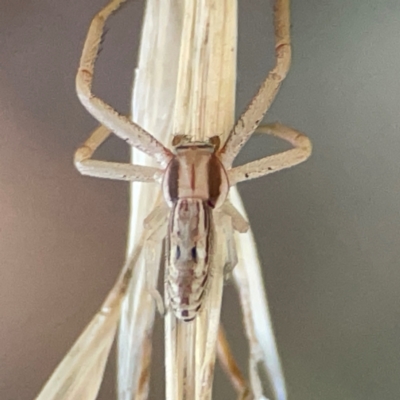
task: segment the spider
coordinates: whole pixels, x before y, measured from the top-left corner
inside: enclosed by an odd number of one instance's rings
[[[112,0],[92,20],[84,46],[76,79],[76,88],[79,99],[91,115],[101,124],[75,153],[74,164],[83,175],[119,180],[161,183],[164,200],[143,220],[147,238],[166,238],[166,305],[179,320],[188,321],[195,319],[202,307],[212,275],[212,261],[215,227],[222,215],[231,218],[233,229],[239,232],[246,232],[249,224],[228,200],[229,188],[241,182],[267,175],[298,164],[306,160],[311,155],[311,143],[307,137],[294,129],[277,123],[259,127],[257,132],[273,135],[292,144],[292,149],[232,168],[233,161],[257,127],[273,101],[289,69],[291,57],[289,7],[289,0],[276,0],[274,5],[275,51],[276,63],[230,132],[225,142],[221,143],[218,135],[202,141],[193,141],[189,132],[175,134],[170,149],[126,116],[121,115],[110,106],[91,92],[94,68],[107,18],[127,0]],[[107,139],[111,132],[156,160],[158,168],[146,166],[102,161],[92,159],[93,152]],[[238,261],[234,245],[230,242],[227,263],[222,267],[227,276]],[[162,302],[155,288],[148,290]]]

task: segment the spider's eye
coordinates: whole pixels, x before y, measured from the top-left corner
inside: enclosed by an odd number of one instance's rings
[[[193,247],[191,250],[191,255],[194,262],[197,262],[197,251],[196,247]]]

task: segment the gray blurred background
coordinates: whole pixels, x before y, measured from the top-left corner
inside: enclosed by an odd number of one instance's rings
[[[400,114],[399,52],[400,46],[400,2],[396,0],[309,0],[295,1],[292,6],[293,66],[266,120],[278,120],[309,134],[314,146],[313,158],[299,167],[239,186],[259,248],[279,348],[291,400],[394,400],[400,398],[400,244],[400,196],[399,192]],[[128,210],[128,186],[124,183],[82,177],[73,169],[72,158],[75,149],[97,124],[77,101],[74,88],[75,73],[90,19],[106,0],[2,0],[0,7],[0,393],[1,400],[31,400],[96,311],[113,284],[124,258]],[[127,113],[144,1],[135,1],[112,20],[96,72],[95,91],[119,110]],[[264,0],[245,0],[240,7],[237,109],[239,114],[272,64],[270,4]],[[223,316],[236,356],[245,370],[247,350],[233,286],[226,287]],[[158,357],[150,399],[163,399],[162,322],[158,317],[154,346]],[[238,162],[256,158],[283,148],[278,142],[256,137],[246,148]],[[124,142],[112,138],[98,156],[112,160],[128,160],[129,152]],[[112,400],[114,383],[112,358],[99,399]],[[223,374],[217,370],[215,399],[233,398]]]

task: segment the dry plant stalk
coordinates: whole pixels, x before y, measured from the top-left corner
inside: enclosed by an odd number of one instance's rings
[[[288,0],[277,0],[274,8],[277,63],[233,131],[235,94],[237,19],[237,0],[147,0],[138,66],[136,72],[132,104],[132,119],[140,128],[114,113],[112,109],[91,93],[91,80],[105,19],[125,0],[114,0],[97,14],[90,28],[77,78],[77,90],[82,103],[103,125],[99,127],[76,153],[75,163],[83,174],[117,179],[151,181],[157,173],[156,164],[148,155],[154,155],[161,165],[171,154],[167,148],[175,134],[189,134],[199,142],[218,134],[224,142],[230,132],[230,139],[220,152],[227,165],[233,160],[234,154],[248,138],[241,130],[258,125],[260,110],[269,107],[289,67],[290,59],[289,14]],[[259,261],[251,231],[240,234],[226,228],[234,218],[226,214],[216,227],[214,269],[204,304],[193,322],[185,322],[170,311],[165,318],[166,374],[166,399],[171,400],[211,400],[213,375],[217,343],[219,357],[241,399],[265,399],[258,369],[259,363],[263,366],[277,400],[286,400],[285,385],[271,325]],[[93,400],[97,396],[107,358],[119,323],[117,396],[119,400],[147,399],[149,392],[149,371],[152,347],[151,340],[156,308],[157,292],[151,289],[156,287],[162,250],[160,237],[153,234],[149,236],[142,228],[144,218],[162,201],[159,187],[152,183],[132,182],[130,225],[126,264],[104,304],[55,371],[37,398],[41,400]],[[224,274],[222,266],[228,261],[231,241],[236,243],[238,262],[233,274],[243,310],[245,328],[250,347],[249,367],[250,381],[248,385],[236,365],[219,322]],[[228,171],[234,183],[297,164],[307,159],[311,149],[308,139],[294,130],[275,124],[260,130],[264,133],[271,133],[292,143],[296,148],[274,156]],[[139,169],[127,164],[107,163],[91,160],[91,156],[110,134],[111,130],[144,152],[132,149],[132,163],[148,167]],[[246,215],[235,187],[230,190],[230,199],[242,215]],[[146,132],[151,132],[157,140],[152,139]]]
[[[223,141],[234,123],[236,68],[237,0],[199,0],[183,2],[184,15],[178,71],[178,79],[172,131],[173,134],[188,133],[196,140],[201,141],[218,134]],[[199,316],[190,324],[177,320],[171,312],[166,316],[165,333],[167,398],[180,400],[187,399],[211,399],[216,345],[220,316],[223,282],[223,265],[226,258],[226,249],[224,241],[224,233],[218,228],[215,245],[218,249],[216,265],[221,267],[213,270],[211,286]]]

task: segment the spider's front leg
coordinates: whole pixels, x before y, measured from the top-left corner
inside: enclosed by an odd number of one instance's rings
[[[106,20],[114,12],[127,0],[112,0],[94,17],[91,23],[84,46],[76,79],[76,89],[80,100],[87,110],[103,125],[113,132],[132,146],[155,158],[162,167],[166,166],[172,157],[172,153],[150,134],[138,125],[133,122],[127,117],[121,115],[111,107],[93,94],[91,89],[93,80],[94,64],[98,54]]]
[[[245,110],[230,133],[224,145],[220,151],[219,156],[226,169],[230,168],[235,158],[257,127],[268,110],[279,90],[281,84],[289,71],[291,58],[290,29],[290,19],[289,0],[274,0],[274,21],[275,43],[275,66],[269,73],[256,94],[250,102]]]

